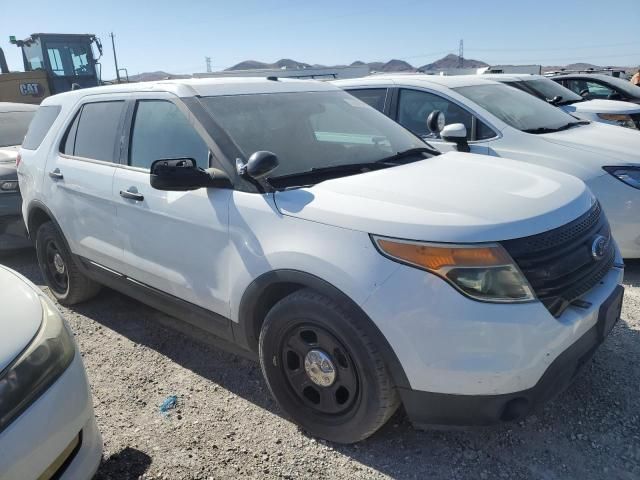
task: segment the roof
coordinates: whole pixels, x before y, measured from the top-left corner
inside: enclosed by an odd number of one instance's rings
[[[2,113],[22,111],[34,111],[38,109],[38,105],[20,103],[4,102],[0,102],[0,112]]]
[[[591,73],[557,73],[559,74],[549,76],[548,78],[566,78],[570,77],[577,78],[594,78],[599,79],[605,81],[610,80],[613,76],[603,74]]]
[[[55,104],[62,100],[67,101],[91,95],[138,92],[169,92],[181,97],[232,95],[268,93],[276,93],[322,91],[331,91],[337,88],[325,82],[283,78],[275,80],[258,77],[217,77],[215,78],[187,79],[178,79],[148,82],[114,84],[90,88],[74,90],[50,97],[44,100],[43,104]]]
[[[512,74],[510,73],[506,74],[495,73],[491,74],[482,74],[482,77],[492,80],[499,81],[522,81],[538,79],[543,79],[548,78],[541,75],[531,74]]]
[[[355,86],[377,85],[387,82],[391,84],[398,84],[412,86],[417,86],[440,85],[445,87],[452,88],[467,86],[489,84],[497,84],[498,82],[484,78],[484,75],[473,75],[443,76],[419,74],[387,74],[383,75],[374,75],[362,78],[345,80],[339,80],[330,83],[340,87]]]

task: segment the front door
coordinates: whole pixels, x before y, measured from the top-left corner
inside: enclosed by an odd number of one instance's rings
[[[130,125],[130,140],[125,165],[118,169],[114,179],[113,197],[117,205],[118,230],[122,233],[125,264],[122,273],[136,281],[222,315],[228,316],[227,266],[226,259],[228,244],[228,205],[232,191],[228,189],[203,189],[181,192],[155,190],[150,186],[149,169],[154,160],[177,158],[193,158],[199,167],[208,168],[210,159],[209,148],[195,127],[196,123],[184,105],[167,94],[158,98],[137,99]]]
[[[446,125],[461,123],[467,128],[467,139],[472,153],[489,154],[489,148],[483,141],[496,137],[495,132],[479,119],[468,111],[452,101],[434,93],[421,90],[409,89],[400,89],[395,120],[403,126],[424,139],[442,152],[457,151],[456,144],[442,140],[440,136],[429,131],[427,127],[427,119],[431,112],[438,110],[444,114]]]

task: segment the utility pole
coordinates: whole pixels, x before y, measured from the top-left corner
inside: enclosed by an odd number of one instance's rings
[[[463,68],[464,63],[463,44],[463,39],[461,39],[459,43],[459,49],[458,62],[458,66],[459,68]]]
[[[211,61],[211,57],[205,56],[206,68],[206,72],[208,73],[212,73]]]
[[[119,83],[121,82],[118,65],[116,51],[114,37],[114,35],[112,31],[109,36],[111,37],[113,51],[115,67],[116,71],[117,81]]]

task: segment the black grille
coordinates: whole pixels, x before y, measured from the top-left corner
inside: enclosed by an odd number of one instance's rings
[[[559,316],[574,301],[598,284],[612,266],[615,259],[614,243],[611,239],[610,225],[597,202],[591,210],[569,224],[541,234],[502,242],[502,244],[518,265],[530,283],[538,298],[555,317]],[[592,255],[592,248],[597,235],[603,236],[606,240],[604,255],[598,260]]]

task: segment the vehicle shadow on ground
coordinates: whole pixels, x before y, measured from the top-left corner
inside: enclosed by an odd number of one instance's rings
[[[583,445],[570,439],[581,430],[584,422],[604,422],[612,410],[623,417],[637,415],[635,403],[638,373],[631,373],[632,378],[628,380],[630,363],[639,362],[640,335],[622,320],[596,355],[593,362],[568,390],[537,414],[520,422],[464,431],[417,431],[412,428],[401,410],[379,432],[367,440],[355,445],[330,445],[333,449],[364,465],[395,478],[466,477],[470,469],[477,474],[473,478],[488,478],[483,472],[495,472],[497,465],[509,477],[563,478],[576,477],[593,478],[594,467],[602,471],[602,457],[593,461]],[[71,309],[126,337],[133,342],[144,345],[236,395],[272,413],[285,418],[271,397],[262,377],[258,363],[237,352],[230,344],[109,289],[105,289],[94,299]],[[122,469],[130,468],[130,461],[144,469],[147,455],[134,449],[126,449],[103,462],[96,478],[138,478],[134,476],[117,476]],[[13,257],[0,257],[0,262],[18,271],[38,285],[44,284],[32,252],[26,252]],[[605,466],[612,475],[629,475],[620,456],[608,455]],[[638,286],[640,282],[640,262],[629,262],[624,284]],[[611,384],[616,384],[617,391],[611,393]],[[548,471],[549,465],[557,465],[553,472]]]
[[[153,461],[150,456],[141,451],[130,447],[126,447],[121,451],[112,455],[108,458],[103,460],[98,471],[93,480],[131,480],[140,478],[147,470]]]
[[[625,285],[628,285],[634,287],[640,287],[640,259],[636,259],[632,260],[625,260],[625,272],[624,281]]]

